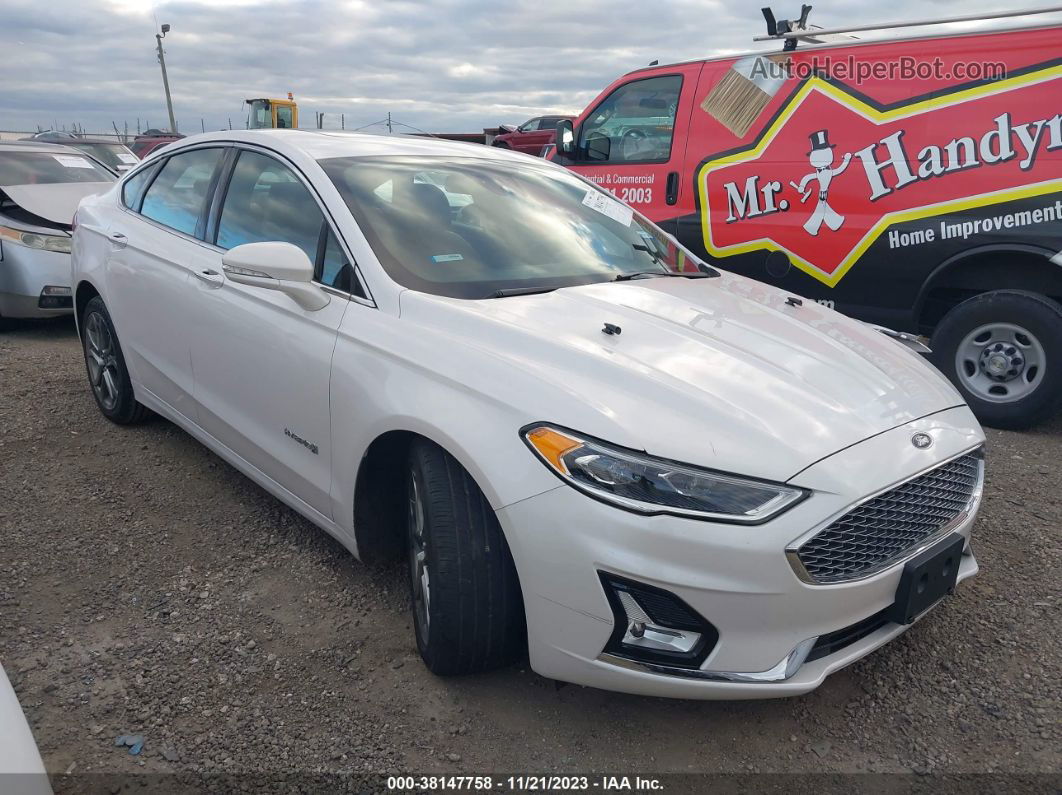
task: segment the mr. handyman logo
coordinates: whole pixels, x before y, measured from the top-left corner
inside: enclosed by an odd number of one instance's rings
[[[1062,116],[1053,112],[1059,103],[1062,67],[1055,66],[886,110],[875,108],[835,85],[818,78],[809,79],[774,118],[752,147],[704,160],[697,176],[706,250],[717,257],[758,250],[783,250],[797,266],[829,285],[835,284],[881,233],[893,224],[1062,190],[1062,144]]]
[[[841,175],[847,168],[851,160],[851,153],[846,153],[839,168],[834,168],[833,144],[829,143],[827,130],[822,130],[811,134],[811,149],[808,154],[810,164],[814,171],[803,176],[799,184],[790,181],[791,186],[801,194],[801,202],[806,202],[813,193],[817,194],[818,201],[812,214],[802,226],[809,235],[817,235],[823,223],[833,231],[838,230],[844,222],[844,217],[838,214],[828,203],[828,197],[830,186],[834,178]],[[733,184],[727,188],[731,198],[736,198],[740,201],[742,197],[735,195]],[[734,219],[732,212],[728,220]]]

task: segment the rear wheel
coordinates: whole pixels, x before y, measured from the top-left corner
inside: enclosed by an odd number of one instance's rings
[[[932,337],[933,360],[961,392],[973,411],[984,424],[1007,429],[1027,428],[1051,416],[1062,404],[1062,305],[1042,295],[1017,290],[1001,290],[978,295],[956,306],[941,321]]]
[[[136,401],[118,338],[103,300],[96,295],[86,305],[81,321],[83,347],[90,386],[99,409],[110,420],[118,424],[135,424],[144,420],[149,414],[148,409]]]
[[[430,670],[439,675],[465,674],[495,668],[511,662],[521,650],[526,634],[521,594],[513,561],[494,512],[473,479],[450,454],[428,441],[416,442],[411,449],[407,477],[409,570],[416,640],[421,656]]]

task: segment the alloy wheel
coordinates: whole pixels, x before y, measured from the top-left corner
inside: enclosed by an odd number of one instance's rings
[[[418,619],[416,623],[421,642],[426,644],[428,640],[430,617],[430,578],[425,537],[425,510],[417,473],[411,471],[408,493],[408,517],[409,561],[414,610]]]
[[[119,402],[119,378],[116,347],[113,335],[104,318],[97,312],[91,312],[87,318],[85,351],[91,386],[98,402],[105,411],[112,411]]]

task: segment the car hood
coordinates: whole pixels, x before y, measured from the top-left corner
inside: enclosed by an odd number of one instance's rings
[[[69,226],[80,202],[86,196],[105,192],[112,187],[113,183],[107,182],[78,182],[71,183],[36,184],[0,186],[12,201],[28,212],[52,222]]]
[[[654,278],[567,288],[545,294],[476,301],[427,298],[467,317],[471,322],[444,325],[462,330],[468,344],[511,358],[521,374],[532,374],[567,393],[559,405],[538,404],[529,396],[524,407],[532,420],[550,421],[655,455],[774,480],[786,480],[830,454],[889,429],[964,403],[951,384],[914,352],[872,328],[805,299],[800,306],[786,305],[787,292],[728,273],[713,279]],[[605,322],[620,327],[620,334],[603,333]]]

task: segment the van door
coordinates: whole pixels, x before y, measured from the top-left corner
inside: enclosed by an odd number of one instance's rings
[[[609,88],[580,119],[576,129],[576,159],[564,164],[620,198],[673,234],[678,218],[695,212],[696,207],[692,184],[682,173],[693,100],[702,63],[698,62],[635,73]]]

